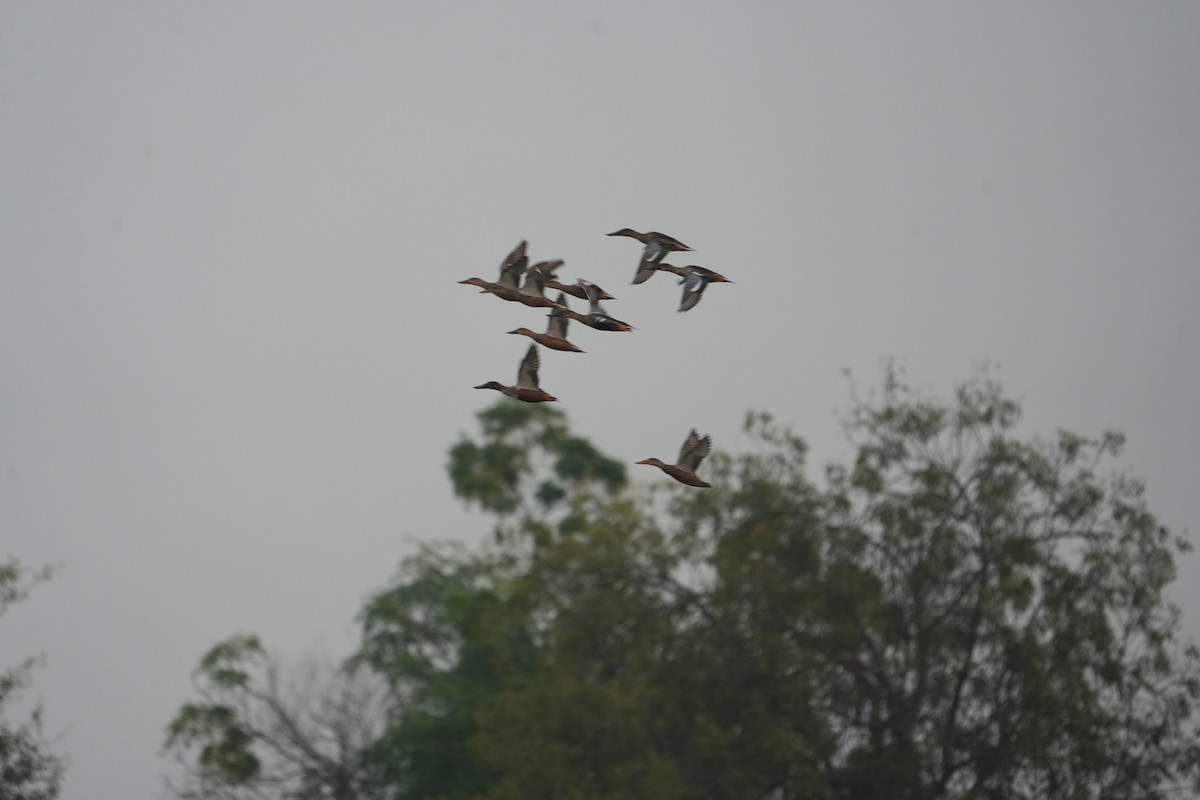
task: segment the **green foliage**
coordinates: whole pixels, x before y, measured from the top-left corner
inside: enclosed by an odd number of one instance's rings
[[[232,787],[246,786],[260,776],[262,763],[255,752],[256,742],[247,721],[234,704],[238,696],[249,691],[252,670],[263,662],[265,654],[257,637],[246,635],[236,635],[210,649],[201,660],[197,675],[201,691],[208,702],[184,704],[168,726],[165,749],[179,753],[198,748],[196,772],[201,782],[220,782]],[[194,796],[205,796],[201,790]]]
[[[238,634],[208,650],[193,677],[201,701],[184,703],[168,726],[164,749],[176,756],[186,772],[184,785],[172,788],[181,798],[256,798],[267,796],[353,800],[388,797],[364,757],[369,746],[379,738],[384,726],[380,708],[384,694],[382,683],[354,668],[338,669],[312,662],[283,679],[278,665],[266,652],[257,637]]]
[[[511,612],[514,590],[503,562],[449,548],[442,550],[426,548],[403,562],[395,586],[371,598],[363,613],[363,643],[354,659],[386,677],[395,697],[403,699],[387,732],[370,748],[369,757],[381,778],[396,790],[398,798],[455,798],[472,796],[494,781],[495,774],[469,752],[468,743],[475,731],[475,712],[483,702],[527,676],[532,645],[528,631],[521,624],[523,614]]]
[[[251,635],[237,635],[213,647],[201,660],[200,669],[215,687],[229,689],[246,686],[251,679],[247,669],[266,658],[258,637]]]
[[[4,800],[51,800],[59,796],[65,765],[64,759],[52,753],[42,731],[42,709],[36,705],[26,721],[15,723],[9,720],[6,707],[18,699],[30,682],[37,659],[31,657],[16,666],[0,671],[0,797]],[[4,615],[10,606],[26,598],[31,587],[52,577],[54,570],[48,567],[31,571],[12,558],[0,563],[0,616]]]
[[[1200,695],[1200,661],[1175,643],[1178,615],[1161,594],[1174,576],[1175,544],[1145,506],[1141,484],[1125,476],[1098,478],[1097,466],[1120,449],[1119,434],[1092,439],[1062,432],[1051,442],[1016,437],[1020,408],[984,379],[960,387],[951,405],[915,395],[890,371],[878,400],[856,402],[845,422],[856,452],[849,464],[829,467],[823,487],[806,479],[804,442],[765,414],[748,414],[745,428],[758,448],[736,457],[716,452],[710,460],[712,491],[673,490],[665,527],[644,508],[619,499],[593,505],[572,520],[573,536],[536,537],[532,556],[508,561],[508,625],[524,616],[534,647],[523,681],[515,678],[476,707],[469,747],[496,775],[481,796],[489,798],[786,797],[841,798],[906,797],[1155,797],[1167,783],[1197,780],[1200,748],[1187,725]]]
[[[1200,697],[1200,653],[1178,643],[1179,613],[1164,597],[1184,543],[1173,539],[1146,507],[1143,484],[1126,475],[1103,476],[1100,465],[1118,454],[1124,440],[1111,432],[1094,439],[1060,431],[1050,442],[1016,435],[1021,409],[986,378],[961,386],[949,404],[915,394],[890,370],[877,399],[856,400],[844,423],[855,454],[844,464],[829,465],[820,484],[807,477],[805,441],[763,412],[746,415],[749,453],[713,453],[708,462],[710,491],[670,485],[661,494],[625,493],[625,468],[570,432],[558,409],[503,401],[480,414],[481,439],[461,439],[451,450],[449,471],[459,497],[500,517],[495,542],[478,550],[427,547],[403,562],[393,584],[372,597],[362,613],[362,644],[349,665],[387,682],[379,705],[387,720],[352,760],[355,791],[400,800],[762,798],[832,800],[879,798],[1156,798],[1190,783],[1200,790],[1200,743],[1192,722]],[[271,699],[258,688],[258,642],[247,636],[219,645],[202,661],[210,702],[181,709],[177,744],[212,748],[209,765],[232,787],[243,773],[259,781],[266,764],[246,759],[265,738],[245,698]]]
[[[464,437],[451,448],[448,469],[456,494],[470,505],[504,516],[520,512],[526,521],[545,521],[548,513],[574,501],[576,506],[590,499],[593,487],[610,496],[620,491],[627,483],[625,465],[602,454],[587,440],[571,434],[567,428],[563,412],[546,404],[528,404],[502,399],[478,415],[484,441],[478,442]]]

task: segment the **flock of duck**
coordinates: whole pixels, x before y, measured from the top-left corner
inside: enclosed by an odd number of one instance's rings
[[[562,284],[553,274],[564,262],[560,260],[541,261],[529,266],[526,241],[521,241],[500,265],[499,281],[493,282],[474,277],[460,281],[507,301],[550,310],[546,333],[538,333],[522,326],[508,333],[526,336],[533,340],[520,364],[516,383],[510,387],[492,380],[474,388],[493,389],[523,402],[549,402],[558,399],[540,388],[538,376],[540,361],[537,345],[565,352],[585,352],[566,339],[568,323],[571,319],[600,331],[619,332],[633,331],[632,326],[613,317],[601,306],[600,301],[616,299],[596,285],[581,278],[574,284]],[[710,283],[732,282],[720,274],[699,266],[676,267],[663,261],[669,253],[693,251],[690,247],[667,235],[652,231],[644,233],[625,228],[606,235],[631,237],[644,245],[632,284],[642,284],[660,270],[677,275],[683,290],[679,311],[684,312],[696,306]],[[677,481],[690,486],[710,488],[710,484],[698,477],[696,471],[711,449],[711,439],[692,429],[686,439],[675,464],[667,464],[656,458],[648,458],[635,463],[655,466]],[[589,312],[583,315],[569,308],[566,294],[589,302]],[[547,289],[560,292],[553,301],[544,294]]]

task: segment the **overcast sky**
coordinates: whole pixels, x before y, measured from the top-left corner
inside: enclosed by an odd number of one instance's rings
[[[671,458],[693,425],[729,451],[746,445],[739,426],[747,409],[768,410],[812,442],[814,465],[846,455],[833,410],[847,403],[846,367],[863,388],[878,383],[881,359],[895,356],[914,385],[946,396],[983,361],[1025,407],[1025,433],[1126,431],[1130,439],[1122,464],[1148,480],[1151,507],[1178,533],[1198,529],[1200,452],[1200,4],[1185,2],[803,3],[631,2],[0,2],[0,555],[66,567],[2,621],[0,665],[45,652],[36,683],[57,748],[71,756],[63,800],[163,797],[162,729],[191,692],[189,674],[206,648],[234,632],[255,631],[280,654],[349,650],[361,601],[386,582],[414,539],[478,538],[490,521],[461,510],[445,477],[446,449],[498,395],[470,388],[489,379],[511,383],[529,341],[503,332],[545,324],[540,311],[480,296],[456,280],[495,276],[500,259],[524,238],[534,259],[565,258],[564,278],[588,277],[619,297],[608,309],[639,329],[630,335],[571,329],[586,356],[543,351],[541,378],[579,431],[619,459]],[[730,276],[685,315],[669,275],[632,287],[639,245],[603,234],[625,226],[664,231],[695,247],[693,262]],[[1193,637],[1200,631],[1200,567],[1188,555],[1177,594]],[[630,466],[638,480],[663,481],[656,469]]]

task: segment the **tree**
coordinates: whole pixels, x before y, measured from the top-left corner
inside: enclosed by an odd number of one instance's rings
[[[368,746],[380,736],[384,728],[383,699],[385,686],[373,673],[352,667],[339,667],[316,658],[287,668],[266,653],[255,636],[237,635],[215,646],[203,657],[194,679],[201,701],[184,704],[170,724],[165,747],[185,767],[185,785],[173,788],[177,797],[212,800],[283,797],[301,800],[381,800],[389,796],[363,759]]]
[[[35,706],[26,722],[14,723],[7,719],[7,709],[30,683],[32,671],[38,660],[32,657],[0,673],[0,800],[51,800],[58,797],[65,765],[64,759],[52,753],[42,733],[41,706]],[[25,598],[31,586],[52,576],[52,570],[45,568],[31,573],[12,558],[0,563],[0,617],[14,604]]]
[[[468,552],[456,547],[426,548],[403,562],[393,586],[373,596],[362,613],[363,641],[356,660],[384,675],[393,689],[393,723],[373,750],[376,765],[400,798],[468,798],[485,790],[496,780],[496,771],[477,756],[472,747],[479,713],[499,697],[526,683],[534,673],[539,631],[525,600],[528,563],[538,544],[578,530],[588,517],[627,485],[624,466],[568,430],[563,413],[557,409],[502,400],[478,414],[483,439],[462,438],[451,449],[448,469],[457,495],[467,503],[499,515],[495,547]]]
[[[515,515],[524,532],[542,538],[555,528],[562,534],[578,527],[598,500],[618,494],[627,484],[624,464],[601,453],[590,441],[569,432],[563,412],[550,406],[501,401],[477,414],[484,438],[481,443],[463,436],[451,449],[448,469],[456,494],[466,502],[508,520]],[[499,538],[512,531],[501,524],[496,531]]]
[[[403,562],[394,582],[369,600],[362,614],[362,642],[350,665],[383,680],[386,720],[375,737],[362,738],[355,767],[377,796],[405,800],[760,798],[764,800],[1159,798],[1187,786],[1200,790],[1200,741],[1193,721],[1200,694],[1200,653],[1178,641],[1180,613],[1164,596],[1186,542],[1173,538],[1146,507],[1143,484],[1124,473],[1101,473],[1123,444],[1117,433],[1091,439],[1062,431],[1050,440],[1018,437],[1019,408],[985,377],[961,386],[950,403],[917,395],[889,370],[878,398],[856,399],[844,422],[855,456],[810,479],[805,441],[764,413],[749,414],[745,425],[755,449],[738,455],[716,452],[709,460],[710,491],[660,483],[652,493],[627,490],[623,466],[570,432],[560,411],[503,401],[481,413],[482,439],[463,438],[451,449],[450,472],[458,497],[497,516],[496,538],[480,547],[427,547]],[[221,767],[222,780],[265,774],[250,744],[263,741],[246,708],[216,697],[179,733]],[[208,669],[222,691],[245,695],[246,671],[219,658]],[[233,648],[232,663],[256,652],[256,643]],[[302,752],[297,764],[320,763]]]
[[[523,585],[531,618],[543,620],[535,676],[482,709],[473,748],[500,776],[487,797],[1038,798],[1160,797],[1167,788],[1200,780],[1200,747],[1191,721],[1200,695],[1200,657],[1177,642],[1179,612],[1163,597],[1184,542],[1173,539],[1146,508],[1142,484],[1127,475],[1099,476],[1101,462],[1118,454],[1123,439],[1111,433],[1094,440],[1061,431],[1051,442],[1017,438],[1018,407],[987,379],[964,385],[950,405],[917,396],[890,373],[878,402],[857,401],[846,423],[857,452],[850,465],[829,467],[821,488],[804,478],[804,442],[763,415],[751,415],[747,427],[762,449],[735,459],[719,454],[712,461],[712,491],[677,490],[664,530],[641,510],[611,505],[571,536],[541,541]]]

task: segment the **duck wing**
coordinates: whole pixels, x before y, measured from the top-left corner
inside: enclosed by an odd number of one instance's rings
[[[552,274],[552,270],[564,262],[556,262],[539,262],[527,270],[525,277],[525,283],[521,290],[523,294],[543,297],[545,284]],[[550,265],[547,269],[544,265]]]
[[[563,265],[563,260],[540,261],[527,269],[525,288],[530,290],[526,293],[535,293],[539,296],[543,296],[544,289],[548,280],[553,277],[554,271]]]
[[[671,248],[665,245],[659,240],[655,238],[651,238],[646,244],[641,259],[643,264],[647,262],[654,263],[660,262],[667,254]]]
[[[549,321],[547,329],[547,335],[556,338],[566,340],[567,336],[568,317],[557,309],[553,309],[549,315]],[[556,301],[560,305],[567,309],[567,303],[564,293],[560,292]]]
[[[691,272],[680,282],[684,285],[679,312],[684,312],[697,305],[709,281],[706,277],[697,272]]]
[[[536,345],[531,344],[520,364],[516,386],[520,388],[538,389],[538,373],[540,365],[539,355]]]
[[[639,263],[638,268],[631,283],[635,285],[642,283],[650,278],[658,268],[657,264],[643,255],[643,259]]]
[[[547,278],[552,277],[554,272],[565,263],[562,259],[541,261],[529,267],[530,272],[536,270],[544,274]]]
[[[700,437],[695,429],[692,429],[684,443],[677,462],[678,466],[694,474],[702,461],[711,451],[711,440],[709,436]]]
[[[583,279],[578,279],[578,283],[584,293],[586,298],[590,305],[590,313],[596,314],[607,315],[603,308],[599,305],[599,298],[600,292],[598,287]]]
[[[522,240],[514,250],[505,258],[500,267],[500,276],[498,284],[507,288],[516,289],[520,286],[520,279],[528,264],[528,259],[526,253],[527,241]]]

